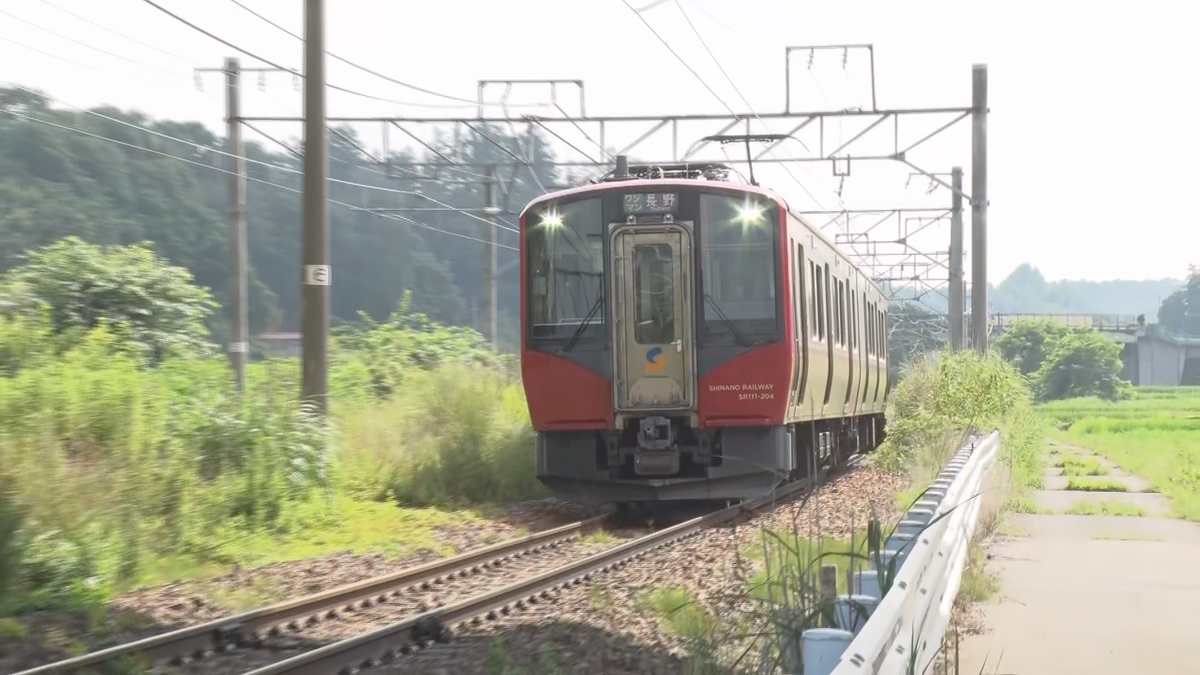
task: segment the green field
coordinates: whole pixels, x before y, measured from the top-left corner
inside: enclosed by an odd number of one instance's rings
[[[1040,407],[1052,424],[1051,437],[1062,442],[1086,447],[1109,458],[1127,471],[1147,478],[1155,489],[1170,498],[1179,515],[1189,520],[1200,521],[1200,387],[1146,387],[1135,389],[1132,400],[1111,403],[1092,398],[1052,402]]]

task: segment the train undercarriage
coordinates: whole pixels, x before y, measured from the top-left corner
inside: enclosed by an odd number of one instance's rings
[[[557,498],[586,503],[678,501],[687,500],[742,500],[758,497],[783,483],[809,477],[817,470],[841,467],[850,456],[876,449],[884,437],[884,415],[875,414],[778,426],[738,427],[695,429],[686,417],[646,416],[620,430],[539,433],[537,441],[537,476]]]

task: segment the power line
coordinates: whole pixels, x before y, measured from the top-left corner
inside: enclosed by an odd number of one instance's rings
[[[738,122],[744,119],[734,111],[724,99],[717,94],[689,63],[681,57],[646,19],[639,11],[632,7],[627,0],[621,0],[629,8],[668,50],[730,113]],[[683,15],[688,25],[704,47],[706,51],[746,106],[760,123],[765,124],[760,116],[758,115],[708,46],[705,40],[692,23],[682,5],[676,0],[675,4]],[[824,210],[824,206],[792,172],[784,163],[780,165],[798,186],[819,206]]]
[[[621,0],[642,22],[652,33],[684,67],[688,69],[691,73],[734,117],[740,120],[742,119],[708,84],[687,61],[682,58],[671,46],[653,27],[645,18],[640,11],[636,9],[630,4],[628,0]]]
[[[0,40],[4,41],[30,51],[38,53],[64,62],[75,66],[87,68],[101,72],[108,72],[103,68],[92,64],[82,63],[73,60],[35,47],[30,46],[4,36],[0,36]],[[190,91],[194,91],[192,89],[176,84],[148,79],[131,75],[127,75],[132,79],[157,86],[178,88]]]
[[[480,105],[479,101],[446,94],[405,82],[352,61],[330,51],[326,50],[326,54],[332,58],[362,71],[403,87],[434,96],[477,106]],[[267,17],[238,0],[230,0],[233,4],[280,31],[298,40],[304,41],[302,37]],[[515,107],[540,108],[544,106],[538,104],[523,104]]]
[[[163,7],[153,0],[142,0],[147,4],[194,30],[216,41],[249,57],[300,78],[305,77],[303,73],[283,66],[235,44],[207,30]],[[406,106],[432,108],[462,108],[467,104],[438,104],[403,101],[381,97],[340,86],[332,83],[327,83],[326,86],[332,89],[360,97],[383,102]],[[477,105],[476,101],[471,105]]]
[[[236,175],[234,172],[197,161],[93,133],[77,128],[59,124],[13,111],[5,111],[9,115],[30,121],[73,132],[99,140],[150,153],[155,155],[231,175]],[[375,216],[408,223],[417,227],[438,233],[481,243],[490,243],[485,240],[436,228],[403,216],[375,212],[369,209],[330,198],[329,203],[355,211],[370,213]],[[301,195],[301,190],[250,176],[244,176],[248,180]],[[517,248],[496,243],[495,245],[509,250],[518,251]]]
[[[175,58],[190,65],[194,65],[194,61],[182,56],[147,43],[107,27],[80,15],[58,6],[47,0],[41,0],[44,4],[63,13],[67,14],[112,34],[168,56]]]
[[[103,54],[117,58],[133,64],[166,73],[173,76],[178,76],[176,72],[152,65],[141,63],[135,60],[88,44],[39,25],[0,9],[0,13],[11,18],[55,36]]]

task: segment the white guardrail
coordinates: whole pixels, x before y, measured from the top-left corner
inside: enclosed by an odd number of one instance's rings
[[[978,518],[982,480],[997,457],[1000,444],[999,432],[971,438],[903,518],[887,541],[881,558],[885,567],[893,556],[900,556],[894,583],[880,600],[879,570],[864,570],[857,575],[857,595],[841,597],[836,615],[840,628],[809,629],[803,633],[802,661],[804,675],[919,675],[937,657],[959,586],[970,543]],[[865,622],[859,619],[852,607],[864,608],[869,617]]]

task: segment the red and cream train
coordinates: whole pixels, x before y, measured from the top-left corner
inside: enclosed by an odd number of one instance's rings
[[[617,170],[596,184],[547,194],[531,202],[521,214],[521,361],[524,385],[537,441],[537,477],[558,497],[576,501],[617,503],[699,499],[737,500],[759,496],[782,482],[807,475],[818,465],[837,464],[853,452],[874,449],[882,439],[888,379],[886,298],[869,278],[814,227],[791,211],[779,195],[756,186],[731,182],[724,165],[627,167],[619,157]]]

